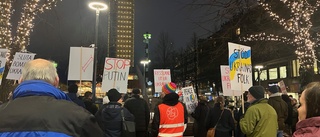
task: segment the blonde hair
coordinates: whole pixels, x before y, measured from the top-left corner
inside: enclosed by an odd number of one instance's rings
[[[22,74],[20,80],[21,82],[27,80],[42,80],[47,82],[53,85],[56,84],[58,77],[57,71],[52,62],[44,59],[34,59],[36,60],[32,60],[26,63],[22,70]]]

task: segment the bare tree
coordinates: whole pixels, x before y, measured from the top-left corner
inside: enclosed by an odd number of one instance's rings
[[[159,36],[158,43],[154,50],[155,50],[153,55],[155,55],[155,60],[156,60],[154,64],[155,64],[154,68],[172,68],[172,66],[174,63],[174,52],[175,54],[174,43],[172,39],[171,39],[168,33],[169,32],[161,32]]]

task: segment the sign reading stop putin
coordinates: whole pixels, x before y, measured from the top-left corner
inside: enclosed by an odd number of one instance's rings
[[[128,78],[130,65],[130,61],[129,59],[111,58],[107,58],[105,59],[105,63],[102,81],[102,91],[105,92],[113,88],[117,89],[120,93],[126,93],[127,91]]]

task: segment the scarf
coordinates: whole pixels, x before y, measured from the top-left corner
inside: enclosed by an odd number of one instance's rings
[[[40,80],[28,80],[21,83],[20,84],[14,91],[13,94],[13,100],[20,97],[33,96],[49,96],[59,100],[66,100],[71,101],[71,99],[63,92],[57,88],[50,84],[44,81]]]

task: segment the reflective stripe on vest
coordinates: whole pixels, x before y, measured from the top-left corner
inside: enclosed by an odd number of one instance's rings
[[[178,136],[182,137],[184,129],[184,109],[183,105],[180,102],[175,105],[176,106],[171,106],[163,104],[160,104],[159,107],[160,115],[159,132],[158,136],[161,137],[169,137]]]
[[[158,136],[161,137],[169,137],[182,136],[183,134],[183,132],[178,132],[180,133],[159,133]]]
[[[165,124],[159,125],[159,128],[171,128],[184,127],[184,123],[179,123],[177,124]]]

